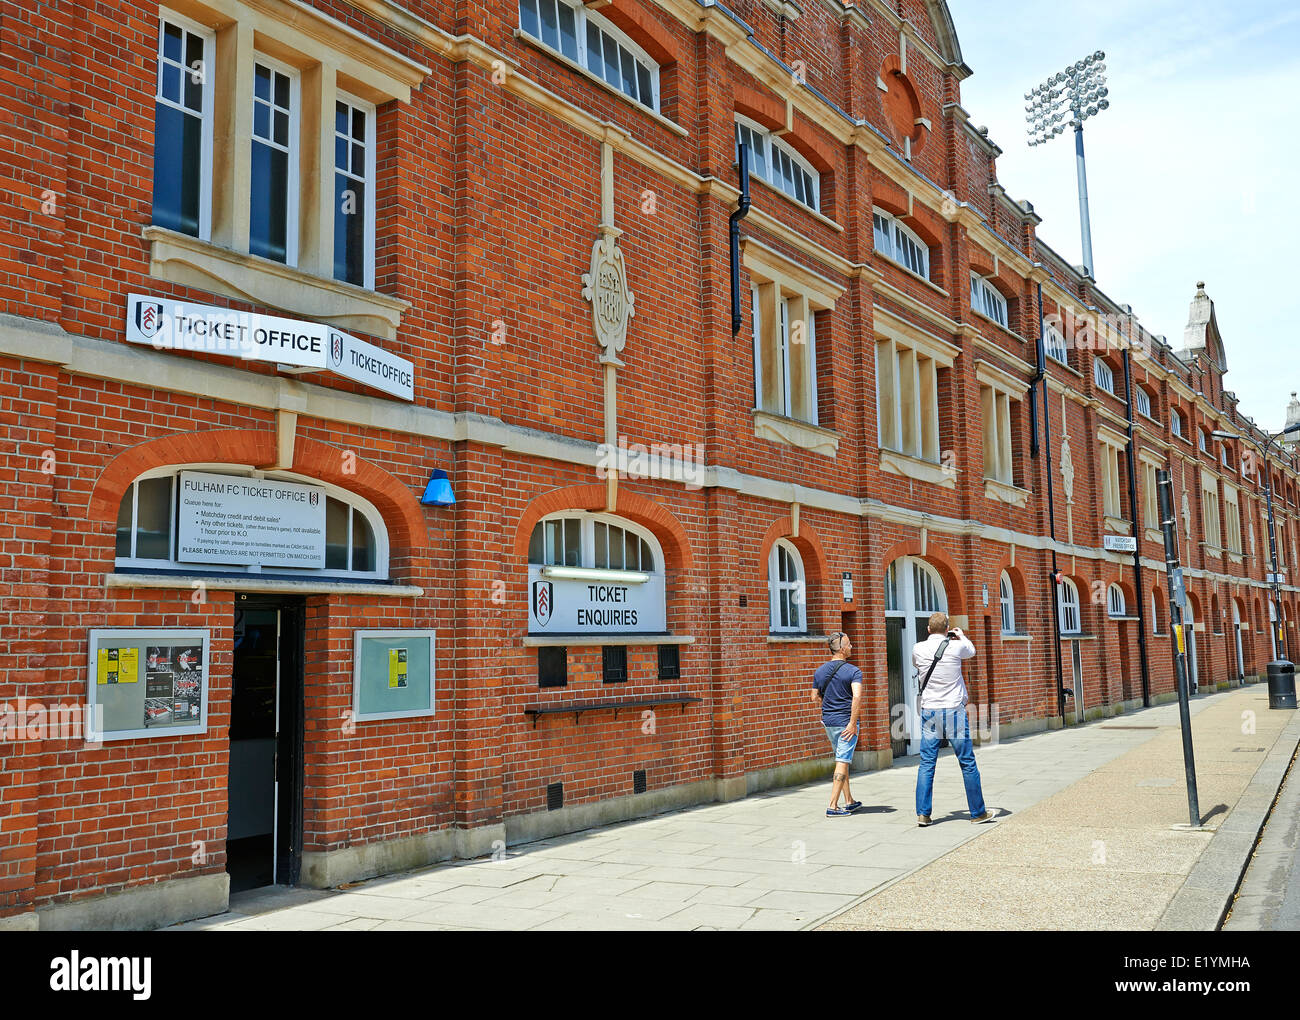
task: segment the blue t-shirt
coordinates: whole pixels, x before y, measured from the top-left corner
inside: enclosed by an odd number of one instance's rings
[[[814,676],[814,687],[822,693],[822,720],[824,725],[840,727],[847,725],[851,719],[852,683],[862,683],[862,674],[859,668],[844,660],[833,659],[818,668]]]

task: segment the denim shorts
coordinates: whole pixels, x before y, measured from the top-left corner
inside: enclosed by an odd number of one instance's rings
[[[851,763],[857,742],[858,736],[856,732],[852,738],[842,738],[842,731],[847,728],[847,724],[840,726],[825,726],[826,732],[835,753],[835,761],[845,763]]]

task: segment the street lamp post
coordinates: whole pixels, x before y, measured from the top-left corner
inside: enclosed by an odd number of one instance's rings
[[[1271,495],[1271,473],[1268,467],[1268,455],[1274,444],[1279,444],[1283,436],[1300,430],[1300,423],[1288,427],[1278,434],[1270,437],[1262,443],[1249,434],[1238,435],[1224,430],[1216,430],[1211,433],[1212,437],[1221,442],[1227,440],[1244,439],[1252,444],[1259,452],[1263,469],[1271,569],[1271,575],[1274,609],[1273,631],[1275,646],[1280,659],[1284,652],[1289,660],[1289,648],[1282,627],[1282,612],[1274,516]]]

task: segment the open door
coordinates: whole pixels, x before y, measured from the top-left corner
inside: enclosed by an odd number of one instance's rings
[[[228,779],[227,864],[232,893],[271,884],[294,884],[298,881],[301,855],[303,712],[302,662],[304,609],[302,599],[272,599],[240,594],[235,605]]]

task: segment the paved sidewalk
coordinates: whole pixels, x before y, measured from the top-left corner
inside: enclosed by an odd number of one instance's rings
[[[1176,703],[1114,722],[1118,726],[1160,725],[1145,743],[1105,764],[1066,789],[999,824],[995,832],[962,847],[846,911],[824,928],[861,929],[1214,930],[1239,880],[1264,816],[1260,806],[1272,801],[1281,778],[1275,760],[1289,760],[1300,737],[1300,718],[1295,711],[1269,711],[1265,685],[1256,685],[1197,701],[1192,725],[1202,831],[1186,829],[1189,821],[1181,738]]]
[[[1209,841],[1209,833],[1173,833],[1163,815],[1185,820],[1181,764],[1171,765],[1164,745],[1178,746],[1177,705],[1168,705],[1076,729],[1037,734],[977,749],[987,803],[1011,814],[997,825],[969,825],[959,770],[949,750],[942,753],[937,770],[933,827],[918,830],[912,806],[917,759],[853,778],[854,793],[868,807],[851,818],[825,818],[829,781],[512,847],[499,858],[451,863],[360,883],[345,890],[272,889],[237,895],[226,914],[174,926],[172,930],[703,929],[803,929],[834,919],[833,927],[1057,926],[1036,923],[1074,918],[1084,927],[1151,920],[1152,913],[1091,908],[1092,886],[1116,879],[1126,891],[1114,899],[1144,903],[1151,871],[1156,869],[1163,903]],[[1241,737],[1239,719],[1243,708],[1259,709],[1263,686],[1198,699],[1193,705],[1209,766],[1202,764],[1202,805],[1230,804],[1293,713],[1259,713],[1259,735]],[[1005,900],[1036,905],[1026,886],[1006,877],[1008,865],[1033,875],[1035,865],[1054,874],[1042,893],[1078,904],[1068,917],[1047,912],[1019,917],[998,906]],[[938,887],[976,895],[958,899],[988,913],[944,913],[928,898],[924,916],[915,910],[916,896],[934,896]],[[1109,870],[1098,872],[1087,864],[1097,839],[1107,842]],[[1207,734],[1228,730],[1238,736],[1216,742]],[[1233,742],[1261,750],[1245,754],[1226,746]],[[1072,783],[1085,789],[1061,802]],[[1003,874],[986,882],[991,866]]]
[[[1290,770],[1253,853],[1228,917],[1222,927],[1226,931],[1300,931],[1300,774],[1294,758],[1289,764]]]

